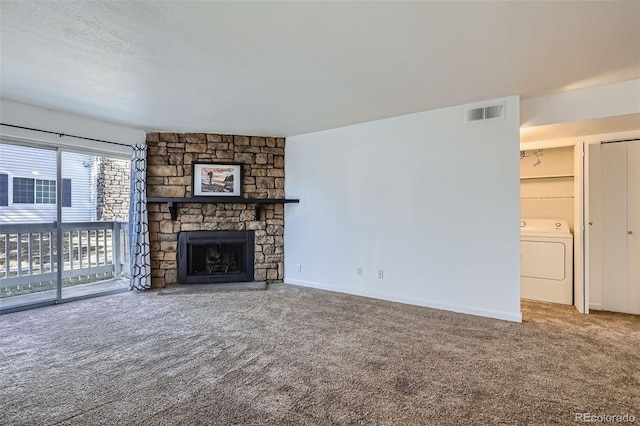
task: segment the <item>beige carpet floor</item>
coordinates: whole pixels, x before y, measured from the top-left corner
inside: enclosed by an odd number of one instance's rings
[[[355,424],[388,425],[507,424],[574,424],[575,413],[640,416],[640,316],[607,313],[580,315],[571,307],[529,302],[523,302],[524,323],[520,324],[287,285],[273,285],[266,291],[176,295],[131,292],[0,316],[0,423],[6,425],[197,425],[201,424],[300,425]]]

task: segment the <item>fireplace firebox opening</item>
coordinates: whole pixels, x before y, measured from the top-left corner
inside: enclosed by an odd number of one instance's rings
[[[254,231],[188,231],[179,233],[178,242],[178,280],[180,284],[201,284],[239,282],[249,282],[254,280],[254,265],[255,235]]]

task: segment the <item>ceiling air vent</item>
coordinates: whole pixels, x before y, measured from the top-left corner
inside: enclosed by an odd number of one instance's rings
[[[475,108],[467,110],[466,122],[469,122],[505,118],[505,104],[500,104],[498,105],[493,105],[482,107]]]

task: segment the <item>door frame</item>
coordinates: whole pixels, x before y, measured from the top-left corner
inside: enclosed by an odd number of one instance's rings
[[[587,308],[597,310],[602,310],[601,289],[601,253],[600,251],[602,243],[600,221],[601,223],[601,210],[599,205],[592,202],[601,198],[601,142],[596,143],[585,143],[585,161],[584,194],[585,200],[584,204],[585,232],[584,260],[585,266],[585,285],[589,292]],[[599,297],[590,297],[597,293]],[[594,222],[597,224],[595,228],[593,226]]]
[[[581,313],[589,313],[589,308],[588,303],[589,297],[588,288],[585,278],[584,263],[585,265],[584,252],[584,180],[584,175],[585,171],[584,162],[584,139],[580,138],[574,138],[570,139],[563,139],[528,142],[520,143],[520,150],[547,149],[553,148],[570,147],[574,147],[574,212],[574,230],[573,249],[574,253],[573,272],[574,281],[573,285],[574,301],[575,308]]]

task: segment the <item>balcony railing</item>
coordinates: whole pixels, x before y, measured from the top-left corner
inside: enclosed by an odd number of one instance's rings
[[[75,222],[77,223],[61,223],[62,241],[62,279],[68,283],[81,283],[113,278],[120,278],[128,273],[128,224],[124,222]],[[58,274],[57,232],[55,223],[34,223],[30,224],[20,224],[0,225],[0,290],[10,293],[14,289],[19,290],[35,286],[56,283]]]

